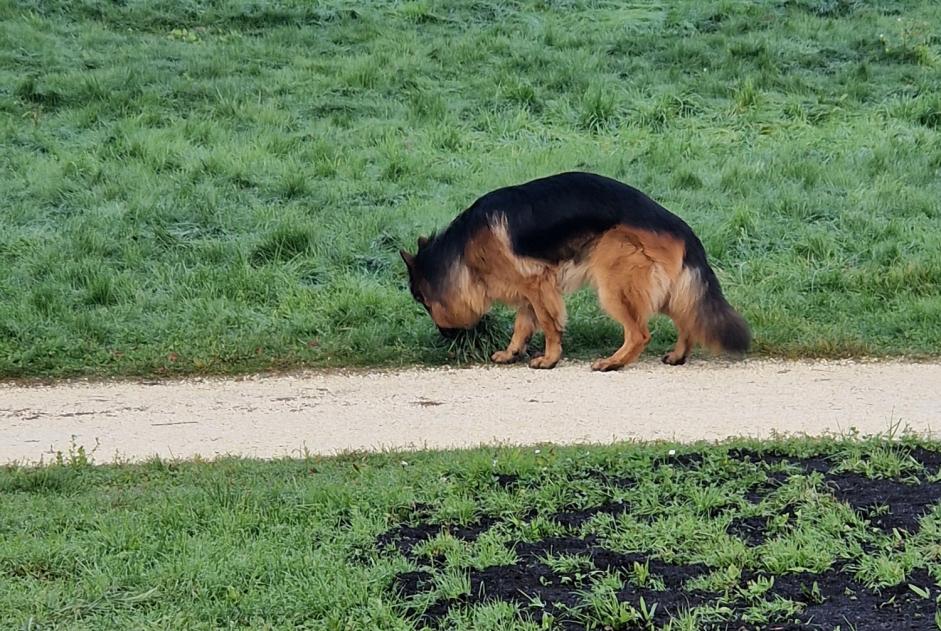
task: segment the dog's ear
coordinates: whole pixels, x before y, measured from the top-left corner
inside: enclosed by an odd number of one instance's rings
[[[429,240],[429,238],[424,236],[419,236],[418,239],[418,245],[419,249],[423,248],[424,247],[428,244]]]
[[[415,264],[415,259],[413,255],[404,250],[400,250],[400,255],[405,264],[410,272],[414,270]]]

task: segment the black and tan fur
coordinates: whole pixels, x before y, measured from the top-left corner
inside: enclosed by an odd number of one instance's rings
[[[532,368],[553,368],[562,356],[561,338],[567,316],[563,296],[589,283],[596,289],[601,307],[624,327],[624,342],[614,354],[591,364],[594,370],[615,370],[638,358],[650,339],[647,322],[656,312],[671,316],[679,332],[676,347],[662,358],[666,364],[683,364],[696,342],[717,350],[744,352],[750,345],[750,332],[744,320],[726,301],[699,239],[687,224],[635,188],[593,173],[565,173],[493,191],[480,198],[440,233],[420,239],[417,253],[400,252],[408,268],[412,294],[427,310],[443,334],[473,327],[496,301],[518,309],[509,347],[492,355],[493,362],[510,363],[520,357],[537,328],[545,333],[545,352],[529,362]]]

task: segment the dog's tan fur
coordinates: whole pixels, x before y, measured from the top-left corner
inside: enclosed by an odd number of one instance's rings
[[[622,226],[612,228],[596,239],[585,243],[579,258],[554,264],[513,254],[505,224],[498,223],[478,232],[466,245],[463,258],[453,264],[447,296],[429,306],[433,320],[441,327],[462,327],[478,321],[496,301],[517,308],[517,313],[512,337],[507,349],[493,353],[492,360],[501,364],[515,361],[525,350],[532,335],[539,328],[545,333],[545,353],[529,362],[534,368],[552,368],[562,356],[561,337],[567,319],[563,296],[589,284],[595,288],[602,308],[623,326],[624,332],[623,344],[614,354],[593,364],[594,370],[614,370],[634,361],[649,342],[648,319],[659,311],[668,315],[676,322],[679,333],[677,345],[666,360],[685,358],[693,341],[698,338],[695,322],[694,308],[701,290],[692,272],[683,268],[684,243],[673,236]]]

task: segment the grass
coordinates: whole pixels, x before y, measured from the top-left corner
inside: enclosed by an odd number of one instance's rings
[[[928,505],[918,527],[877,527],[877,520],[906,507],[857,509],[834,496],[823,476],[837,472],[872,485],[893,478],[921,489],[940,479],[941,452],[917,452],[918,445],[941,451],[941,444],[851,439],[682,446],[662,444],[558,448],[495,448],[454,452],[394,453],[275,461],[149,462],[143,464],[92,466],[83,453],[74,453],[45,468],[3,467],[0,472],[0,626],[9,629],[208,629],[212,628],[415,629],[442,599],[463,597],[440,620],[447,629],[539,629],[570,619],[586,627],[643,628],[648,618],[681,630],[736,619],[757,623],[797,616],[826,598],[840,598],[827,582],[831,568],[846,564],[846,574],[887,601],[893,585],[916,604],[937,602],[941,548],[941,507]],[[474,601],[472,586],[526,557],[526,549],[552,538],[591,538],[613,555],[641,554],[643,560],[605,571],[597,556],[565,551],[539,552],[533,566],[549,568],[529,589],[558,588],[577,599],[567,608],[554,608],[550,599]],[[695,573],[684,588],[712,593],[712,601],[666,614],[670,567]],[[793,577],[820,574],[809,592],[771,597]],[[808,470],[764,455],[753,461],[736,454],[743,447],[815,462]],[[749,541],[735,524],[764,522],[764,541]],[[432,525],[407,549],[400,539],[423,525]],[[401,586],[410,580],[426,585],[407,598]],[[643,601],[626,601],[623,590],[643,592]]]
[[[624,3],[577,0],[513,2],[286,0],[279,2],[3,0],[0,4],[0,373],[2,377],[244,371],[304,365],[433,363],[485,357],[491,349],[449,349],[409,297],[396,253],[494,187],[569,169],[594,170],[639,186],[686,219],[702,237],[731,299],[754,326],[757,353],[785,356],[936,355],[941,345],[941,38],[941,5],[927,0],[696,0]],[[598,310],[591,295],[573,296],[566,352],[583,358],[608,352],[617,344],[618,330]],[[650,352],[661,353],[671,344],[671,325],[657,321]],[[500,311],[495,320],[509,337],[510,315]]]

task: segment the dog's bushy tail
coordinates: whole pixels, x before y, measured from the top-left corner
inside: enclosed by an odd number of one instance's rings
[[[749,349],[751,342],[751,332],[745,320],[728,302],[723,295],[719,281],[714,272],[705,260],[705,254],[703,250],[698,256],[687,256],[682,269],[671,293],[671,312],[680,318],[694,340],[716,351],[743,353]]]

